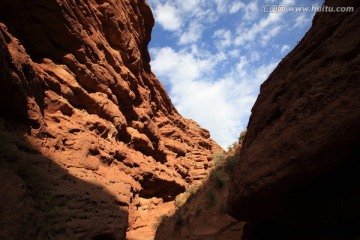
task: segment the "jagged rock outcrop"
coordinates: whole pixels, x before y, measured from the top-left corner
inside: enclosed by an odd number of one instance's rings
[[[151,223],[135,213],[145,199],[154,198],[152,208],[172,200],[189,186],[202,180],[205,176],[202,172],[210,167],[212,154],[222,149],[210,137],[209,131],[201,128],[194,121],[182,118],[173,106],[164,88],[151,71],[149,63],[150,59],[147,47],[154,21],[150,8],[144,0],[37,0],[4,0],[0,9],[0,115],[3,120],[1,130],[18,152],[27,149],[25,157],[33,160],[38,172],[44,170],[42,161],[50,161],[59,166],[50,177],[58,185],[63,186],[61,197],[71,201],[79,190],[77,198],[81,199],[82,189],[73,187],[65,175],[98,185],[114,197],[116,204],[110,207],[120,208],[129,214],[129,222],[111,225],[97,213],[97,217],[78,215],[74,209],[65,230],[60,220],[52,226],[54,238],[82,238],[90,239],[105,231],[113,233],[116,239],[122,238],[127,227],[129,239],[150,239],[138,234],[154,234],[144,231]],[[79,212],[97,212],[97,203],[83,207],[78,204],[72,207]],[[42,237],[40,230],[25,235],[31,238]],[[25,239],[21,232],[14,231],[13,239]],[[8,154],[3,154],[5,165],[14,160]],[[84,191],[91,196],[97,195],[94,191]],[[31,145],[21,149],[24,141]],[[23,181],[21,177],[13,182]],[[8,234],[1,237],[10,239]],[[11,175],[10,170],[5,173]]]
[[[245,229],[247,233],[244,239],[358,239],[360,219],[360,108],[360,34],[359,30],[360,16],[359,1],[325,1],[325,6],[354,6],[354,13],[317,13],[311,28],[291,53],[285,57],[261,87],[260,94],[253,108],[239,163],[235,170],[236,174],[231,184],[228,211],[237,219],[251,222]]]

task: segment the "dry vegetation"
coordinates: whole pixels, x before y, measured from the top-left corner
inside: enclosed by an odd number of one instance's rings
[[[240,134],[238,141],[231,145],[226,152],[219,152],[213,156],[214,166],[204,184],[200,186],[194,186],[188,189],[186,192],[179,195],[175,198],[176,212],[171,216],[164,216],[159,224],[158,233],[156,239],[165,239],[170,236],[173,239],[223,239],[222,236],[228,236],[228,239],[242,235],[242,223],[239,223],[226,214],[225,209],[228,193],[228,186],[232,176],[234,167],[240,159],[239,157],[241,147],[246,131]]]

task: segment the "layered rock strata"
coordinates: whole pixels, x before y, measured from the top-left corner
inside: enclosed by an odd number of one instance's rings
[[[64,185],[67,180],[64,174],[86,182],[94,183],[114,197],[117,207],[130,214],[128,223],[111,227],[106,231],[117,232],[114,236],[120,239],[126,229],[132,233],[133,239],[143,239],[135,231],[148,226],[135,212],[147,198],[158,204],[171,201],[190,185],[200,182],[211,165],[212,154],[222,149],[210,137],[209,131],[199,127],[196,122],[184,118],[177,112],[163,87],[151,71],[149,63],[150,59],[147,47],[154,21],[150,8],[144,0],[40,0],[36,1],[22,0],[5,0],[0,9],[0,85],[0,115],[2,119],[1,129],[19,151],[23,150],[21,141],[31,143],[26,154],[31,156],[39,171],[43,170],[41,161],[52,161],[63,174],[52,174],[53,180],[64,187],[62,195],[66,198],[72,198],[71,184]],[[89,228],[90,234],[81,231],[87,220],[91,223],[91,215],[81,219],[74,210],[71,229],[80,229],[80,231],[61,231],[61,222],[54,226],[55,237],[73,237],[91,239],[107,222],[97,219],[98,223]],[[6,154],[2,156],[7,163],[13,161]],[[80,205],[77,211],[82,212],[86,209]],[[85,211],[96,211],[96,205]],[[13,239],[23,239],[21,233]]]

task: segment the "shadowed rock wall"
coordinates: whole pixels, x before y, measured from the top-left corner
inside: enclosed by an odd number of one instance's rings
[[[262,84],[260,94],[253,108],[246,136],[230,191],[228,211],[237,219],[252,222],[248,227],[248,239],[354,239],[359,236],[360,212],[360,123],[360,31],[360,10],[358,1],[325,1],[325,6],[354,6],[354,13],[317,13],[311,28],[291,53],[284,58],[266,81]]]

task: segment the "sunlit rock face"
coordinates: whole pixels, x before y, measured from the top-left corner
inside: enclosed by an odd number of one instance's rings
[[[109,236],[121,239],[125,233],[138,230],[151,224],[135,214],[137,207],[147,199],[156,199],[154,207],[171,201],[191,184],[199,182],[205,177],[213,153],[222,149],[210,137],[209,131],[199,127],[197,123],[179,115],[161,84],[151,71],[149,63],[150,59],[147,47],[154,22],[149,6],[142,0],[92,0],[88,1],[62,0],[5,0],[0,7],[0,102],[1,130],[7,132],[12,136],[21,136],[34,150],[25,152],[31,155],[39,171],[45,171],[40,155],[60,167],[62,175],[56,170],[48,174],[57,184],[51,191],[56,192],[58,186],[62,186],[62,196],[71,199],[76,195],[72,189],[79,191],[79,196],[86,193],[94,197],[97,190],[84,191],[69,184],[64,174],[98,186],[113,197],[116,204],[109,206],[127,213],[121,223],[109,224],[107,216],[98,213],[97,206],[85,201],[87,208],[78,203],[65,227],[60,220],[54,226],[56,238],[67,237],[76,239]],[[31,237],[39,237],[45,231],[40,230],[26,233]],[[96,212],[96,219],[91,215],[83,217],[80,212]],[[17,232],[13,239],[25,239],[21,232]],[[17,147],[19,142],[14,137]]]
[[[360,10],[358,1],[326,1],[325,6],[353,6],[355,11],[348,13],[316,13],[312,27],[291,53],[285,57],[261,87],[260,94],[253,108],[246,136],[240,156],[240,162],[235,170],[236,175],[231,183],[228,211],[238,219],[252,223],[247,227],[249,239],[354,239],[359,236],[360,182],[359,148],[360,140],[360,83],[359,79],[360,67],[360,36],[359,32]]]

